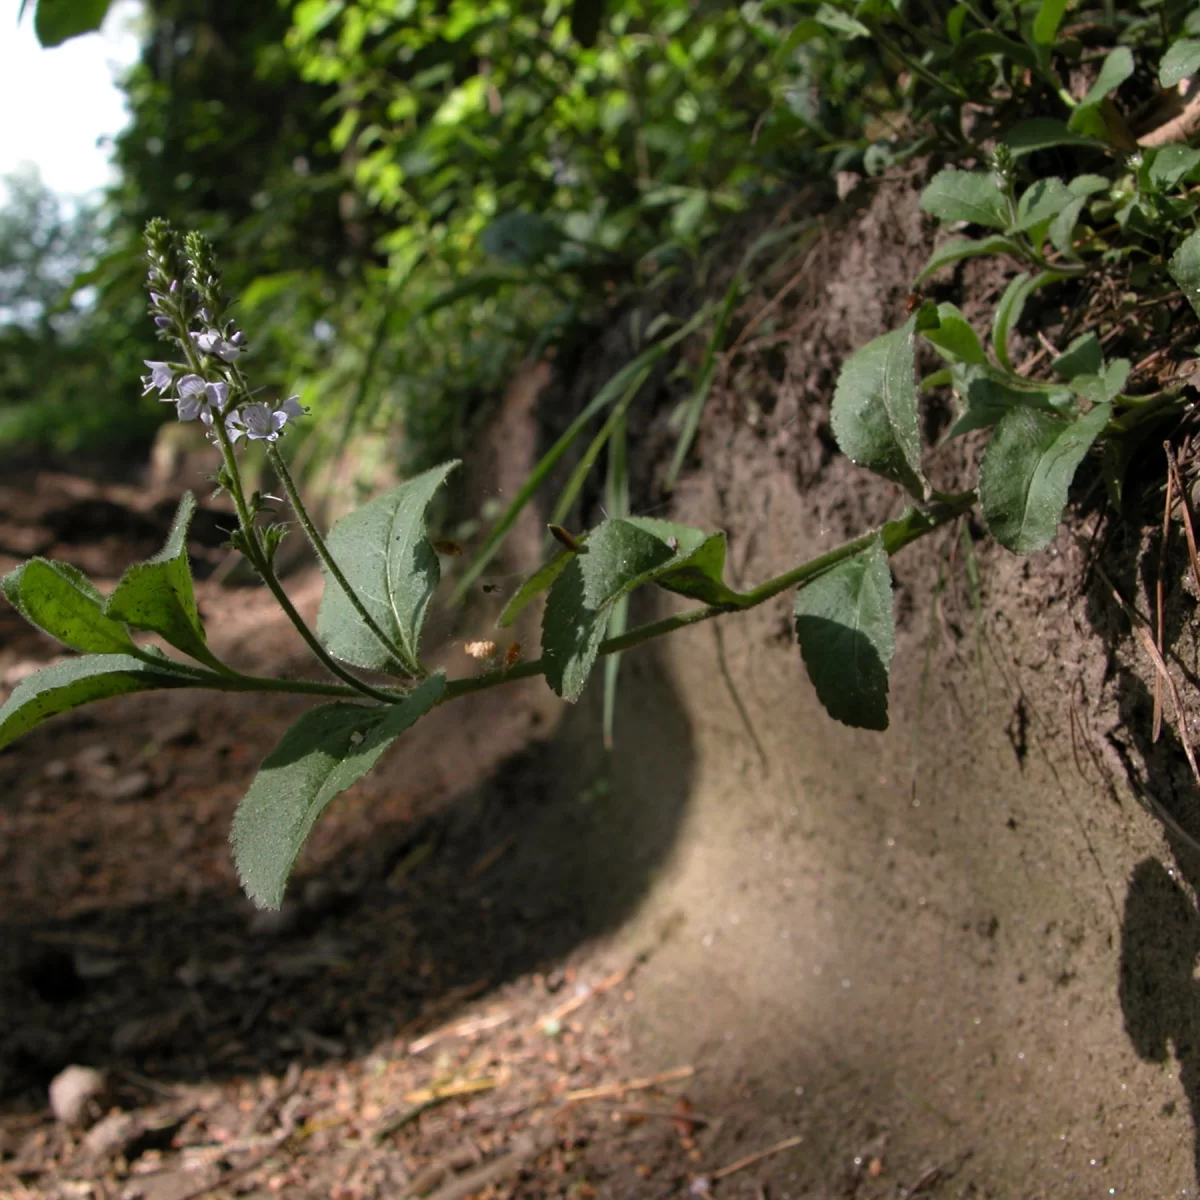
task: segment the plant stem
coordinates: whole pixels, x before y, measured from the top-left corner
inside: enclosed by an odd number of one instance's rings
[[[220,412],[213,421],[229,477],[230,493],[233,498],[249,559],[309,648],[327,670],[361,694],[388,704],[397,703],[397,697],[381,691],[359,679],[340,665],[325,649],[294,606],[275,573],[263,549],[245,498],[235,454],[225,423],[225,412]],[[243,377],[235,368],[236,377],[243,394],[248,396]]]
[[[330,553],[322,536],[308,513],[282,456],[274,444],[269,444],[268,449],[268,458],[282,484],[292,508],[311,545],[332,578],[336,581],[359,616],[387,652],[397,661],[414,673],[417,664],[409,663],[405,655],[381,629],[347,579]]]
[[[683,628],[735,611],[743,611],[761,604],[793,586],[799,586],[865,549],[881,535],[889,555],[970,510],[977,498],[974,491],[938,496],[936,504],[919,519],[891,523],[840,546],[766,582],[744,595],[740,606],[706,605],[646,624],[600,643],[598,656],[618,653]],[[439,704],[515,680],[544,674],[544,663],[541,659],[519,664],[515,667],[472,678],[449,681]]]

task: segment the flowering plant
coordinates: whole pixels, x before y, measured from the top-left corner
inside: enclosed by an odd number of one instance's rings
[[[229,543],[243,555],[302,636],[327,678],[300,680],[246,675],[211,652],[196,604],[185,542],[197,501],[186,493],[161,553],[128,569],[108,597],[72,565],[34,557],[3,578],[3,592],[27,620],[79,654],[24,679],[0,710],[0,748],[53,715],[105,698],[159,687],[292,692],[327,698],[297,720],[263,762],[234,816],[231,841],[245,891],[261,906],[279,907],[297,854],[329,801],[365,775],[404,731],[435,707],[465,694],[538,674],[568,702],[579,698],[598,660],[712,617],[757,606],[795,587],[795,631],[817,694],[833,717],[856,726],[885,729],[894,632],[890,554],[971,509],[976,493],[937,494],[921,479],[910,489],[916,501],[900,518],[742,593],[724,582],[725,536],[664,520],[629,515],[611,518],[578,537],[552,525],[563,549],[521,586],[502,613],[501,625],[545,592],[541,659],[524,661],[486,641],[472,642],[468,651],[491,664],[482,675],[452,680],[421,661],[421,630],[440,577],[438,553],[426,532],[426,508],[458,463],[446,462],[376,497],[323,534],[310,517],[277,443],[306,411],[295,396],[278,403],[255,396],[242,370],[247,341],[229,314],[211,247],[198,233],[181,238],[161,220],[146,230],[151,315],[169,352],[146,366],[145,389],[174,404],[180,421],[202,421],[221,458],[214,480],[231,497],[238,521]],[[888,430],[904,435],[905,463],[918,452],[914,394],[911,414],[895,404],[913,388],[915,334],[938,325],[931,304],[915,313],[902,333],[888,335],[885,362],[872,344],[846,363],[835,401],[835,423],[842,443]],[[248,442],[261,442],[291,510],[322,565],[326,585],[314,629],[298,613],[275,570],[276,552],[289,526],[268,518],[268,496],[245,491],[237,454]],[[608,637],[632,590],[656,586],[700,603],[663,619]],[[182,658],[134,639],[139,631],[155,634]],[[894,479],[894,454],[871,467]]]

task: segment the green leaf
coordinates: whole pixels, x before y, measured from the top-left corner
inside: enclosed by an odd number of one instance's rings
[[[925,189],[920,197],[920,207],[944,223],[962,221],[1003,230],[1009,225],[1009,208],[1008,201],[1000,184],[991,172],[975,172],[946,168],[939,172]]]
[[[1131,50],[1125,46],[1119,46],[1108,54],[1095,81],[1075,111],[1096,106],[1109,95],[1117,90],[1134,72],[1134,62]],[[1068,128],[1074,128],[1069,121]]]
[[[1032,26],[1033,41],[1039,46],[1048,47],[1053,45],[1066,9],[1066,0],[1042,0]]]
[[[1065,122],[1055,118],[1039,117],[1017,122],[1005,137],[1005,142],[1015,156],[1019,157],[1037,151],[1062,146],[1070,146],[1103,150],[1107,147],[1103,141],[1074,132]]]
[[[1016,276],[1009,284],[1001,298],[994,313],[992,335],[993,347],[997,360],[1008,370],[1012,370],[1008,349],[1008,336],[1019,322],[1028,298],[1039,289],[1064,278],[1060,272],[1046,271],[1033,276],[1024,274]]]
[[[134,645],[124,626],[104,615],[104,597],[79,570],[71,565],[35,558],[10,571],[1,582],[9,602],[32,624],[69,647],[79,651],[101,653],[119,653],[132,650]]]
[[[973,328],[959,309],[949,302],[942,302],[937,309],[939,324],[935,327],[923,330],[923,336],[949,361],[984,365],[987,360],[981,343]]]
[[[794,608],[796,630],[805,664],[820,701],[832,717],[851,726],[882,731],[888,727],[888,675],[894,652],[894,623],[891,575],[882,539],[877,537],[868,549],[841,562],[798,589]]]
[[[55,47],[72,38],[99,30],[106,16],[111,0],[38,0],[34,18],[34,27],[37,38],[41,46],[47,48]]]
[[[984,239],[978,240],[962,238],[954,238],[944,243],[934,251],[914,282],[918,285],[941,268],[966,258],[997,254],[1019,254],[1019,247],[1011,239],[997,234]]]
[[[1053,247],[1066,258],[1073,261],[1079,261],[1079,255],[1074,244],[1074,233],[1087,201],[1086,197],[1077,197],[1068,202],[1051,222],[1047,231],[1047,235]]]
[[[1121,393],[1127,381],[1132,366],[1128,359],[1121,358],[1115,360],[1100,372],[1076,375],[1070,382],[1071,390],[1080,396],[1097,404],[1115,400]]]
[[[842,37],[851,39],[870,36],[870,31],[867,27],[847,13],[826,2],[821,2],[814,18],[825,28]]]
[[[364,669],[393,673],[420,674],[419,640],[428,605],[441,577],[438,556],[426,535],[425,514],[432,497],[458,464],[457,460],[437,466],[379,496],[340,520],[329,533],[326,547],[390,646],[368,627],[339,584],[328,572],[318,614],[317,633],[328,650],[337,658]]]
[[[91,702],[123,694],[152,689],[197,686],[196,678],[173,670],[165,657],[160,668],[127,654],[100,654],[71,659],[45,668],[21,681],[0,710],[0,749],[49,718]]]
[[[577,700],[591,672],[615,602],[651,577],[654,571],[677,557],[676,552],[663,540],[626,520],[606,521],[592,531],[580,553],[573,555],[550,590],[543,618],[543,659],[547,682],[556,693],[571,702]]]
[[[1096,333],[1086,333],[1073,340],[1065,351],[1051,363],[1052,370],[1069,381],[1079,375],[1096,374],[1100,373],[1104,367],[1103,351]]]
[[[914,340],[918,314],[913,314],[902,328],[873,339],[843,364],[836,386],[831,415],[832,430],[840,448],[853,461],[899,483],[921,498],[925,496],[928,486],[921,469],[921,452],[917,392],[914,380],[915,362]]]
[[[520,612],[540,594],[551,587],[576,552],[569,550],[563,550],[527,579],[506,605],[498,621],[499,627],[508,627],[513,623]],[[582,537],[578,540],[583,544],[586,538]]]
[[[324,705],[303,714],[266,758],[235,814],[231,836],[237,870],[247,893],[261,907],[279,909],[293,865],[314,824],[330,801],[368,773],[395,739],[437,704],[446,688],[443,674],[432,675],[398,704],[373,707],[341,702]]]
[[[672,592],[702,601],[707,604],[740,607],[745,597],[726,586],[723,579],[726,553],[726,538],[724,533],[708,534],[693,527],[649,517],[626,517],[626,522],[666,543],[674,550],[675,558],[663,569],[655,573],[652,582]]]
[[[1017,553],[1028,554],[1045,547],[1055,536],[1077,467],[1111,416],[1111,405],[1102,403],[1074,421],[1025,408],[1014,409],[998,424],[984,455],[979,476],[979,494],[984,517],[993,536],[1005,547]]]
[[[1041,223],[1049,223],[1074,197],[1065,184],[1057,176],[1037,180],[1026,189],[1018,201],[1016,219],[1008,232],[1021,232],[1030,230]]]
[[[1200,150],[1181,145],[1169,145],[1161,147],[1154,152],[1147,169],[1148,177],[1153,186],[1164,191],[1174,190],[1191,177],[1200,165]]]
[[[955,367],[955,391],[966,401],[966,407],[946,437],[953,438],[979,428],[984,428],[999,423],[1010,410],[1023,406],[1050,412],[1058,411],[1063,405],[1071,403],[1071,393],[1063,388],[1017,388],[989,368],[972,365],[965,368]]]
[[[1196,313],[1200,315],[1200,230],[1195,230],[1180,244],[1168,265],[1168,271],[1172,278],[1182,291]]]
[[[1173,88],[1185,79],[1191,77],[1200,72],[1200,41],[1186,38],[1175,41],[1163,56],[1159,69],[1159,83],[1164,88]]]
[[[187,533],[197,505],[194,495],[188,491],[182,498],[163,550],[147,561],[133,565],[125,571],[105,607],[105,613],[111,619],[158,635],[185,654],[218,670],[224,670],[223,664],[207,649],[205,632],[196,605],[187,550]]]

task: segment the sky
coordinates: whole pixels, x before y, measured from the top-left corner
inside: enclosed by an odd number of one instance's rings
[[[19,0],[0,0],[0,113],[0,177],[27,160],[36,164],[49,188],[64,195],[80,195],[103,186],[112,179],[104,140],[119,132],[127,120],[123,97],[115,83],[116,76],[136,59],[140,43],[130,27],[140,8],[135,0],[117,0],[101,32],[73,39],[54,49],[41,49],[33,31],[33,2],[29,3],[18,27]]]

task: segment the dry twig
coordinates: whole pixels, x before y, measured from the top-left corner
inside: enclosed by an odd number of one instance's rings
[[[618,1097],[629,1091],[648,1090],[661,1084],[689,1078],[695,1074],[695,1068],[689,1065],[676,1068],[652,1076],[623,1083],[612,1084],[577,1090],[566,1094],[565,1102],[573,1102],[601,1098]]]
[[[768,1148],[745,1157],[714,1172],[712,1176],[713,1181],[719,1180],[769,1157],[802,1143],[804,1139],[802,1135],[794,1135]]]

